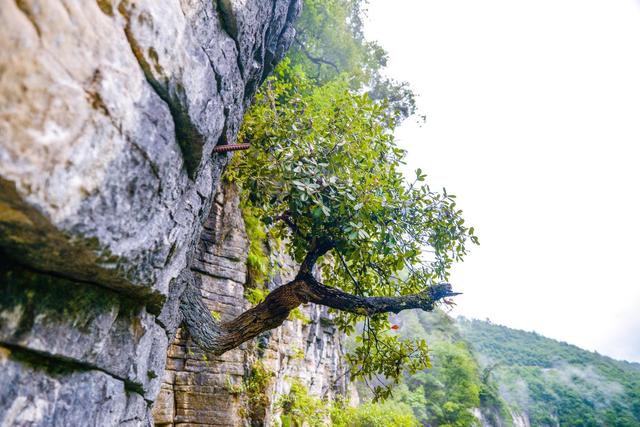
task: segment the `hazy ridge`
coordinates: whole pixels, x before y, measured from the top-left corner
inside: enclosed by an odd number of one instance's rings
[[[433,366],[430,379],[426,381],[423,373],[408,377],[397,399],[407,402],[416,401],[416,396],[424,395],[425,409],[413,404],[417,417],[426,425],[472,425],[479,421],[466,418],[464,411],[472,411],[484,426],[640,426],[640,363],[620,361],[530,332],[513,329],[486,321],[462,318],[454,319],[441,312],[429,313],[406,313],[399,317],[403,337],[424,337],[432,349]],[[451,390],[448,385],[452,379],[466,386],[465,390]]]

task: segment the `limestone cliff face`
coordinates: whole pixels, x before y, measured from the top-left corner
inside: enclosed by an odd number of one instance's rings
[[[168,347],[180,322],[177,307],[181,288],[176,278],[191,263],[227,154],[213,154],[214,145],[233,142],[244,112],[256,89],[290,45],[293,35],[292,23],[300,8],[299,0],[95,0],[0,0],[0,372],[0,425],[87,426],[151,424],[151,408],[161,386]]]
[[[184,424],[209,426],[274,425],[278,418],[277,398],[289,392],[292,381],[301,381],[314,396],[332,399],[338,394],[345,394],[347,384],[341,338],[325,308],[313,305],[301,308],[306,320],[288,320],[282,326],[219,357],[203,353],[181,329],[169,349],[167,364],[161,391],[154,408],[154,420],[157,425],[179,425]],[[248,243],[238,202],[237,192],[233,186],[224,184],[218,192],[192,265],[201,286],[204,301],[212,312],[220,314],[222,320],[229,320],[251,307],[243,296],[246,279],[246,263]],[[272,289],[291,279],[295,271],[290,261],[285,256],[272,256],[280,272],[268,285]],[[258,361],[270,377],[257,397],[246,391],[246,385],[252,381],[251,370]]]

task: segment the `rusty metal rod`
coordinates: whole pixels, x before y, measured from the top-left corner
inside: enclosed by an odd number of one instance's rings
[[[213,148],[213,152],[218,153],[223,153],[233,151],[245,150],[250,148],[250,144],[229,144],[219,145]]]

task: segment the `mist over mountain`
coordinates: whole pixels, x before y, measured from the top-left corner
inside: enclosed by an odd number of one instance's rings
[[[462,317],[455,319],[440,311],[431,313],[415,312],[404,313],[397,317],[400,334],[408,338],[426,338],[432,352],[432,369],[405,378],[395,398],[412,406],[415,415],[424,426],[449,425],[462,426],[479,424],[486,426],[640,426],[640,364],[617,360],[539,335],[494,324],[489,321],[473,320]]]

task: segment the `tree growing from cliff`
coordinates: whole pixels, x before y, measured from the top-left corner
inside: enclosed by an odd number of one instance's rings
[[[392,132],[396,123],[385,106],[351,90],[347,78],[339,78],[320,86],[308,79],[300,67],[292,67],[286,60],[268,81],[248,113],[239,137],[241,142],[251,142],[251,149],[237,156],[227,171],[227,177],[242,187],[243,201],[272,237],[283,242],[284,249],[300,266],[294,279],[271,292],[261,303],[229,322],[216,322],[202,304],[196,288],[189,287],[183,298],[183,312],[192,337],[202,347],[215,353],[222,353],[281,324],[296,307],[308,303],[320,304],[339,311],[338,324],[344,332],[352,332],[358,321],[364,322],[356,349],[348,355],[352,378],[370,379],[380,374],[387,379],[397,379],[405,369],[413,371],[429,366],[426,342],[398,339],[387,320],[387,313],[411,309],[431,310],[443,299],[456,295],[447,282],[450,266],[467,254],[467,243],[477,241],[472,228],[467,228],[451,194],[433,191],[424,184],[425,176],[419,169],[413,182],[407,182],[399,169],[405,153],[395,145]],[[389,389],[378,384],[377,395],[385,395]]]

